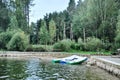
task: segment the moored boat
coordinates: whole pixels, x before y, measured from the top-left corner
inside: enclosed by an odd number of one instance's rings
[[[76,55],[72,55],[72,56],[59,59],[53,59],[52,62],[65,64],[74,64],[72,65],[76,64],[80,64],[86,61],[87,59],[87,57],[81,57]]]
[[[66,62],[69,64],[74,64],[72,65],[77,64],[81,64],[87,60],[87,57],[82,57],[84,58],[80,58],[70,61]]]

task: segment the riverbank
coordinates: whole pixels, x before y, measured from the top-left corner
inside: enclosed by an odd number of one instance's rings
[[[91,58],[89,60],[88,64],[97,66],[102,69],[103,69],[109,73],[114,75],[120,78],[120,58],[119,57],[105,56],[91,56]]]
[[[70,53],[62,52],[24,52],[10,51],[1,51],[0,53],[0,57],[21,57],[28,58],[26,57],[30,58],[34,58],[37,57],[35,58],[46,59],[51,60],[55,58],[61,58],[73,55],[75,55],[76,54],[75,53]],[[80,56],[84,56],[89,57],[91,56],[88,54],[77,54],[77,52],[76,55]]]

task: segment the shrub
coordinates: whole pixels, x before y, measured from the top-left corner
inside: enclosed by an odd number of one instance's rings
[[[62,43],[58,42],[53,45],[53,49],[61,49],[61,44]]]
[[[117,52],[116,54],[120,54],[118,52],[117,49],[120,49],[120,43],[116,43],[118,42],[112,44],[112,49],[110,50],[114,53],[115,52]]]
[[[119,48],[120,48],[120,34],[119,32],[115,38],[115,43],[116,41],[115,45],[116,49]]]
[[[115,41],[119,43],[120,43],[120,32],[119,34],[117,34],[116,38],[115,36]]]
[[[45,48],[41,46],[37,46],[29,45],[26,49],[26,51],[32,51],[36,52],[40,51],[45,52],[47,50]]]
[[[14,34],[16,32],[14,31],[9,31],[5,32],[2,32],[0,35],[0,48],[5,49],[7,44],[10,40]]]
[[[85,49],[91,51],[97,51],[101,49],[102,47],[102,41],[100,39],[96,38],[89,38],[89,41],[88,39],[85,45]]]
[[[69,39],[65,39],[61,41],[54,44],[54,49],[60,49],[62,51],[69,51],[71,49],[72,41]]]
[[[72,49],[77,50],[83,50],[84,48],[84,43],[80,37],[78,40],[78,43],[73,42],[71,46]]]
[[[52,49],[53,51],[52,46],[44,45],[29,45],[26,49],[26,51],[32,51],[36,52],[40,51],[41,52],[52,51]]]
[[[84,49],[84,43],[81,37],[80,39],[79,37],[78,41],[79,49],[82,50]]]
[[[28,41],[29,43],[28,38],[23,31],[18,31],[20,32],[15,33],[9,42],[8,41],[7,48],[9,50],[13,50],[24,51],[27,46],[28,46]]]
[[[71,49],[76,49],[76,43],[77,42],[73,41],[71,43]]]
[[[76,44],[72,44],[71,47],[72,49],[77,50],[82,50],[82,49],[79,44],[75,43]]]
[[[106,41],[104,41],[103,45],[103,49],[107,51],[109,51],[115,47],[114,44],[110,43],[107,39]]]

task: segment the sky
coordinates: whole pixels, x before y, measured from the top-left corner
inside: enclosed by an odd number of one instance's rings
[[[46,15],[46,13],[51,13],[56,11],[59,12],[65,10],[67,8],[69,1],[70,0],[34,0],[33,4],[35,4],[35,5],[31,7],[30,18],[30,23],[33,22],[35,22],[41,18],[45,17],[43,16]],[[76,4],[78,0],[75,0]]]

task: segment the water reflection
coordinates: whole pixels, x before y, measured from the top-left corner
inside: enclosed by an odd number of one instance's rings
[[[47,61],[45,62],[38,59],[34,59],[22,60],[14,60],[4,59],[0,59],[0,80],[107,80],[107,78],[103,78],[107,76],[102,76],[102,78],[99,76],[94,75],[97,73],[92,72],[84,65],[69,65],[55,64],[48,61],[47,63]],[[113,78],[114,80],[116,79],[114,78]],[[110,80],[112,80],[111,78]],[[103,72],[102,73],[103,75]]]
[[[32,59],[27,62],[26,63],[26,71],[25,71],[27,75],[27,78],[24,80],[41,80],[39,76],[37,75],[39,72],[41,68],[39,66],[40,64],[39,59]]]
[[[24,65],[24,61],[20,61],[12,60],[13,61],[5,59],[0,59],[0,77],[1,79],[0,80],[16,80],[17,79],[22,80],[24,76],[25,77],[26,76],[24,71],[25,71]]]

